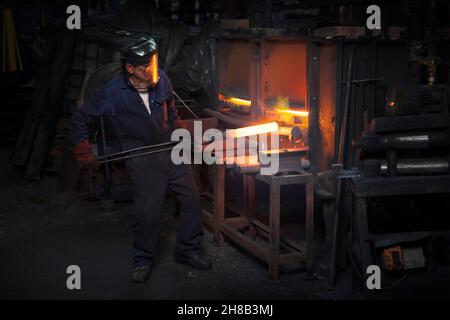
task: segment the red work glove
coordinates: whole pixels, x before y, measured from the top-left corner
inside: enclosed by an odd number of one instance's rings
[[[73,153],[80,167],[80,168],[84,169],[88,168],[88,169],[97,167],[98,166],[98,162],[97,157],[93,154],[92,149],[92,147],[87,138],[80,143],[75,146],[73,150]]]

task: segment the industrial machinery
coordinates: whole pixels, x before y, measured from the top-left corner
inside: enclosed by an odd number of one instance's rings
[[[318,175],[315,181],[315,196],[322,209],[325,225],[325,242],[318,273],[330,279],[330,288],[334,288],[337,272],[351,262],[357,274],[364,276],[366,267],[377,262],[379,249],[420,239],[429,239],[430,235],[445,234],[450,229],[447,218],[437,215],[438,210],[448,206],[444,195],[450,192],[449,156],[449,140],[448,85],[438,82],[439,76],[435,67],[426,68],[426,74],[412,76],[417,70],[413,68],[416,64],[440,60],[434,55],[437,50],[425,51],[419,56],[411,57],[410,43],[388,40],[372,42],[361,39],[319,40],[308,41],[307,68],[308,156],[313,172]],[[427,225],[420,225],[416,216],[423,213],[422,206],[414,208],[414,201],[424,198],[433,203],[432,199],[440,199],[442,206],[437,205],[425,220]],[[398,208],[391,211],[387,207]]]
[[[380,258],[386,272],[400,270],[401,274],[412,268],[423,268],[433,264],[433,242],[436,237],[448,237],[450,233],[450,222],[445,211],[449,207],[446,194],[450,193],[450,118],[448,100],[448,86],[444,84],[436,84],[436,64],[438,60],[430,46],[428,52],[422,59],[427,66],[425,77],[411,77],[412,81],[407,82],[394,80],[385,85],[384,114],[374,117],[370,123],[354,141],[353,146],[361,175],[350,180],[350,187],[353,200],[353,208],[352,235],[354,246],[351,251],[361,267],[360,272]],[[426,84],[419,83],[421,78],[426,78]],[[421,60],[414,56],[414,61]],[[427,207],[424,211],[424,202]]]
[[[421,86],[404,84],[400,86],[393,84],[387,89],[386,103],[385,107],[387,116],[374,118],[367,129],[362,133],[362,137],[354,142],[354,147],[360,150],[366,177],[385,176],[393,177],[398,176],[418,176],[442,174],[449,174],[450,136],[450,119],[448,109],[447,86],[425,85]]]
[[[234,159],[227,158],[223,165],[215,165],[212,170],[213,178],[211,199],[213,206],[204,209],[204,221],[213,228],[215,242],[221,246],[225,236],[269,264],[269,279],[278,280],[280,265],[291,263],[304,263],[306,268],[306,278],[313,279],[313,256],[314,200],[313,175],[309,172],[311,165],[309,158],[309,133],[310,118],[307,81],[307,39],[303,37],[241,35],[243,36],[223,36],[219,42],[219,51],[218,96],[216,109],[203,109],[208,116],[217,118],[222,128],[240,128],[250,126],[248,146],[250,146],[251,137],[265,132],[256,131],[274,122],[277,126],[277,140],[262,150],[258,148],[257,156],[242,162],[233,150],[228,150]],[[296,195],[296,199],[306,199],[297,208],[295,217],[305,229],[301,232],[295,233],[295,237],[289,237],[282,231],[285,226],[281,212],[281,193],[288,185],[299,185],[302,191]],[[225,201],[227,182],[234,173],[240,177],[242,182],[241,207],[234,206],[230,201]],[[264,213],[257,209],[255,187],[257,183],[266,185],[269,189],[269,213]],[[263,172],[266,167],[261,158],[276,155],[280,163],[277,172],[266,176]]]

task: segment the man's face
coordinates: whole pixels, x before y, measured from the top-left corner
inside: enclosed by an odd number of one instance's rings
[[[137,66],[132,65],[127,63],[126,68],[129,74],[137,78],[141,82],[147,83],[149,86],[153,86],[157,83],[158,79],[158,65],[157,54],[154,54],[150,59],[149,63],[145,65]]]

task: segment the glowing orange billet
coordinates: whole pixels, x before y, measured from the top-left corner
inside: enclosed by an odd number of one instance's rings
[[[235,105],[246,106],[251,106],[251,101],[249,100],[233,97],[226,97],[225,95],[221,94],[219,94],[219,100],[223,101],[224,102],[231,103]]]
[[[194,128],[193,137],[187,129],[181,128],[177,129],[172,132],[171,140],[179,143],[173,147],[171,154],[171,159],[174,164],[205,164],[209,165],[216,164],[226,164],[238,163],[255,164],[260,163],[263,165],[260,170],[260,174],[265,175],[272,175],[277,173],[279,168],[279,163],[278,154],[272,154],[261,152],[267,150],[268,147],[275,149],[279,149],[279,128],[276,122],[267,123],[246,127],[234,129],[228,129],[224,132],[215,128],[211,128],[203,132],[202,129],[202,121],[194,121]]]

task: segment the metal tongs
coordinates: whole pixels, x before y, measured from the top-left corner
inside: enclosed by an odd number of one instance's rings
[[[137,157],[148,155],[171,150],[173,146],[179,143],[178,141],[172,141],[163,143],[141,147],[136,148],[127,150],[98,157],[99,164],[112,162],[124,160],[132,158]],[[195,119],[199,119],[197,115],[191,110],[177,93],[173,89],[173,93],[180,102],[191,112]],[[129,154],[137,151],[141,151],[144,150],[151,150],[151,151],[135,154]]]
[[[177,140],[168,142],[140,147],[122,151],[98,157],[99,162],[100,164],[124,160],[137,157],[168,151],[172,150],[173,146],[179,143]],[[134,153],[138,151],[145,151],[147,152]]]

